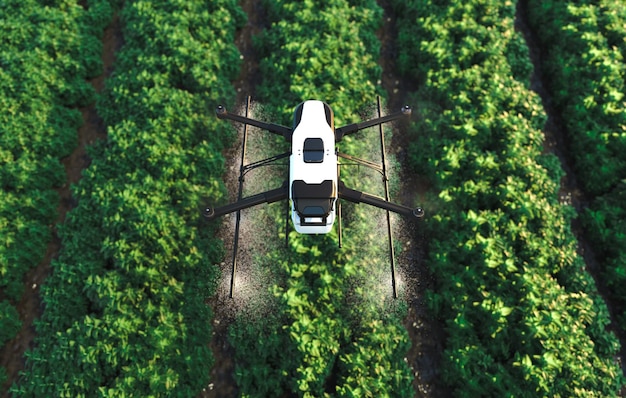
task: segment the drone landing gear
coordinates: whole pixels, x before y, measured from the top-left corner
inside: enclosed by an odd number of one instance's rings
[[[241,218],[241,210],[236,210],[236,216],[235,229],[232,258],[231,279],[229,294],[229,298],[233,298],[233,293],[235,285],[235,278],[237,266],[238,243]],[[242,200],[243,185],[244,181],[245,153],[246,149],[248,125],[244,122],[240,167],[238,194],[237,200],[238,202]],[[248,95],[246,101],[245,117],[247,118],[249,114],[250,103],[251,99]],[[218,110],[218,114],[223,113]],[[224,113],[226,111],[222,108]]]
[[[290,138],[290,130],[282,126],[260,122],[253,119],[248,118],[251,99],[248,95],[246,101],[245,116],[240,116],[227,113],[223,107],[218,107],[217,111],[218,117],[229,119],[243,123],[244,127],[243,132],[238,192],[237,201],[228,205],[216,208],[210,207],[205,208],[204,215],[207,219],[213,219],[222,215],[234,212],[236,213],[235,228],[233,245],[231,277],[229,297],[233,298],[236,276],[239,235],[241,218],[241,210],[255,206],[264,203],[271,203],[287,199],[289,194],[288,184],[285,182],[281,187],[251,196],[242,198],[244,178],[246,173],[251,170],[259,167],[269,165],[278,160],[289,157],[290,153],[288,152],[245,165],[245,159],[248,130],[248,125],[251,125],[262,128],[267,129],[272,132]],[[288,218],[286,227],[288,227]]]
[[[343,199],[356,203],[365,203],[386,210],[386,214],[387,226],[392,289],[394,298],[398,297],[396,284],[395,259],[395,255],[393,243],[393,233],[391,225],[390,212],[394,212],[406,216],[414,218],[422,218],[424,214],[422,207],[410,208],[390,201],[387,171],[386,166],[384,135],[382,124],[411,112],[404,109],[399,113],[383,117],[382,113],[380,97],[377,97],[377,104],[378,118],[371,121],[362,123],[363,127],[367,127],[378,125],[379,127],[381,158],[382,163],[381,165],[338,152],[339,157],[354,163],[346,163],[346,165],[350,164],[363,165],[379,172],[382,176],[384,184],[385,198],[383,198],[359,191],[347,188],[343,182],[339,179],[338,194],[339,198]],[[337,204],[339,248],[342,243],[341,202],[339,200]],[[341,164],[338,164],[338,171],[339,171]]]

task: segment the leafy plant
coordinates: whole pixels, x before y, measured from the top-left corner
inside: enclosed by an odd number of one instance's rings
[[[542,2],[539,13],[539,2],[530,1],[528,6],[530,23],[539,36],[541,45],[548,55],[541,66],[550,82],[547,87],[553,99],[554,104],[565,120],[568,148],[576,176],[591,201],[590,208],[580,213],[587,239],[591,241],[598,254],[603,282],[609,286],[610,300],[615,303],[621,313],[619,323],[623,328],[626,324],[626,301],[620,287],[623,280],[623,259],[625,255],[621,242],[625,229],[619,217],[626,211],[626,205],[618,200],[623,190],[623,181],[626,177],[626,136],[624,129],[626,118],[626,108],[623,95],[626,70],[623,60],[626,53],[623,41],[625,13],[612,1],[592,2]]]
[[[398,18],[398,41],[400,68],[421,86],[414,95],[419,115],[413,129],[412,162],[431,182],[436,193],[431,207],[437,209],[425,226],[430,237],[428,262],[436,278],[431,307],[445,324],[448,336],[442,368],[443,381],[459,395],[528,396],[546,395],[579,396],[616,396],[623,382],[623,376],[613,357],[619,348],[617,338],[605,328],[609,321],[606,306],[576,252],[577,245],[569,226],[572,210],[557,202],[557,191],[563,173],[552,155],[544,156],[541,131],[545,118],[538,97],[528,89],[528,57],[523,55],[514,25],[515,8],[512,3],[484,1],[442,3],[428,0],[394,2]]]
[[[237,70],[239,57],[233,43],[235,30],[243,21],[241,11],[233,1],[207,3],[198,1],[127,2],[119,13],[124,29],[124,45],[117,55],[115,69],[96,105],[108,128],[108,139],[88,149],[92,161],[78,184],[72,188],[78,204],[67,216],[66,221],[59,229],[63,247],[42,290],[45,311],[37,325],[37,347],[28,353],[27,369],[12,390],[15,396],[91,396],[95,394],[115,396],[193,396],[207,386],[213,358],[209,348],[211,312],[204,302],[214,291],[218,275],[215,265],[222,257],[221,244],[213,235],[214,229],[201,224],[198,208],[204,199],[223,196],[221,180],[224,162],[221,151],[230,141],[232,132],[217,122],[207,110],[214,103],[234,95],[230,82]],[[104,27],[108,6],[92,1],[90,22]]]
[[[102,26],[87,26],[86,21],[90,12],[70,1],[59,1],[52,4],[32,0],[3,2],[0,20],[3,41],[0,53],[0,140],[0,189],[0,285],[3,301],[0,310],[0,317],[3,321],[1,344],[13,339],[19,330],[19,318],[15,307],[24,292],[24,278],[27,272],[41,263],[52,238],[51,226],[56,218],[59,196],[56,190],[64,184],[66,179],[61,159],[70,154],[77,143],[77,129],[82,123],[81,113],[76,108],[94,102],[94,90],[86,81],[99,66],[87,67],[88,57],[82,44],[89,40],[91,50],[99,55],[101,47],[96,36],[102,34]]]

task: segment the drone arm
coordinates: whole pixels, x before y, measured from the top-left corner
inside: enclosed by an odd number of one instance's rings
[[[211,207],[204,208],[204,217],[210,220],[212,220],[220,216],[245,209],[264,203],[271,203],[288,198],[288,187],[285,183],[282,187],[271,190],[244,198],[236,202],[223,206],[215,208]]]
[[[229,113],[224,106],[220,105],[216,108],[216,116],[220,119],[226,119],[250,125],[264,129],[274,134],[283,136],[287,141],[291,141],[292,129],[281,125],[259,121],[255,119],[252,119],[247,117]]]
[[[417,218],[423,217],[424,213],[422,207],[412,208],[387,201],[380,197],[352,189],[346,187],[344,183],[340,181],[339,184],[338,194],[339,198],[347,200],[356,203],[365,203],[379,208],[397,213],[406,216]]]
[[[388,122],[399,119],[403,117],[410,117],[411,113],[411,108],[405,105],[400,111],[385,116],[370,120],[358,123],[348,125],[335,129],[336,142],[339,142],[346,135],[351,134],[363,129]]]

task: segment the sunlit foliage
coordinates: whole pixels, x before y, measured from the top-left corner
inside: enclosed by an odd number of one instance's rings
[[[52,225],[57,217],[59,196],[55,189],[65,184],[65,174],[61,159],[71,153],[77,143],[77,129],[83,122],[78,108],[94,101],[94,89],[85,81],[101,69],[99,36],[104,28],[99,16],[108,10],[85,10],[72,1],[63,1],[44,7],[44,1],[4,1],[0,15],[0,28],[2,40],[0,47],[0,189],[0,284],[0,346],[14,337],[22,324],[14,306],[20,301],[24,288],[23,280],[27,272],[42,261],[52,236]]]
[[[620,348],[615,336],[606,330],[609,321],[607,309],[577,252],[577,245],[569,226],[572,210],[558,202],[557,196],[562,170],[554,155],[544,154],[542,129],[545,118],[538,96],[529,89],[529,79],[532,68],[520,34],[514,29],[515,3],[490,0],[439,2],[433,0],[395,1],[399,18],[400,66],[406,76],[418,82],[420,87],[413,97],[418,105],[412,149],[412,165],[430,180],[433,187],[432,216],[426,223],[429,239],[429,264],[438,281],[429,301],[434,314],[445,323],[448,336],[441,370],[444,382],[460,396],[616,396],[624,379],[613,357]],[[536,3],[537,13],[545,3]]]
[[[213,358],[208,346],[211,336],[210,311],[204,300],[213,293],[218,275],[214,265],[221,257],[221,245],[212,235],[214,229],[201,224],[199,208],[204,200],[219,198],[223,193],[221,178],[224,162],[220,152],[230,141],[232,133],[209,112],[216,102],[233,97],[231,82],[238,70],[239,56],[233,42],[235,29],[245,20],[235,1],[129,1],[119,10],[124,36],[124,46],[116,56],[115,70],[97,104],[98,111],[108,128],[108,138],[88,149],[92,161],[73,191],[78,204],[59,228],[63,249],[52,265],[53,270],[42,289],[45,310],[37,325],[36,348],[28,353],[27,368],[13,391],[16,396],[193,396],[207,386]],[[104,2],[89,2],[89,9],[102,7]]]
[[[592,243],[602,269],[602,280],[609,288],[611,299],[618,305],[619,324],[622,329],[626,328],[626,291],[623,287],[626,283],[626,105],[625,97],[626,58],[626,10],[620,2],[607,0],[603,1],[545,1],[529,1],[530,20],[546,53],[542,68],[549,81],[548,86],[555,107],[560,114],[565,126],[566,142],[569,156],[579,182],[588,195],[591,202],[586,210],[580,214],[588,238]]]

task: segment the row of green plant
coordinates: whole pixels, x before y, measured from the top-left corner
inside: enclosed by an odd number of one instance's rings
[[[235,29],[244,23],[245,17],[235,1],[127,1],[118,13],[123,27],[124,47],[116,54],[115,69],[96,105],[108,129],[108,138],[88,149],[92,161],[79,183],[71,188],[78,203],[59,229],[63,247],[41,292],[45,309],[37,324],[36,347],[28,353],[26,369],[12,389],[14,396],[90,396],[191,396],[199,394],[208,384],[213,357],[208,345],[211,338],[211,312],[205,301],[214,291],[219,275],[215,264],[222,255],[221,243],[211,235],[215,231],[202,223],[200,213],[202,203],[224,195],[221,180],[224,164],[221,152],[232,139],[230,131],[217,122],[211,111],[215,103],[232,98],[234,93],[230,83],[238,72],[239,54],[233,43]],[[86,8],[108,8],[105,1],[89,1]],[[112,14],[109,6],[106,20],[110,22]]]
[[[44,1],[4,1],[0,21],[2,28],[2,45],[0,49],[0,169],[0,184],[2,191],[0,200],[0,347],[15,337],[22,324],[16,307],[24,291],[24,278],[27,272],[42,261],[52,234],[51,224],[56,220],[59,195],[56,190],[65,183],[65,172],[60,160],[71,153],[77,143],[77,129],[82,122],[81,114],[77,108],[94,101],[94,90],[85,80],[96,75],[100,68],[100,55],[101,43],[97,40],[103,29],[101,10],[94,9],[87,12],[73,1],[59,1],[54,6],[44,7]],[[4,369],[0,369],[0,386],[5,382]]]
[[[557,194],[563,172],[555,155],[544,153],[542,128],[546,119],[539,98],[528,86],[532,67],[524,41],[514,26],[516,3],[490,0],[455,1],[405,0],[393,2],[398,20],[399,65],[405,76],[416,82],[419,88],[413,96],[417,109],[410,152],[412,166],[430,182],[433,193],[426,205],[432,214],[424,224],[429,239],[428,263],[437,281],[428,301],[433,312],[444,324],[447,337],[441,367],[442,382],[460,396],[617,396],[623,383],[621,369],[614,359],[620,347],[614,335],[606,330],[609,322],[608,310],[577,251],[577,243],[569,227],[574,210],[558,203]],[[536,4],[538,13],[544,3]]]
[[[389,266],[386,255],[386,245],[376,233],[377,210],[366,206],[351,206],[344,204],[344,247],[339,249],[336,231],[321,236],[301,235],[291,231],[287,249],[273,248],[262,258],[261,268],[277,269],[275,285],[270,287],[274,303],[265,305],[275,309],[270,317],[266,314],[246,319],[246,312],[230,330],[230,339],[236,351],[236,377],[242,396],[281,396],[287,393],[308,397],[331,396],[413,396],[411,371],[404,359],[410,343],[400,321],[402,309],[386,307],[380,303],[391,299],[391,289],[372,289],[373,285],[389,286]],[[322,3],[309,1],[264,1],[270,25],[256,40],[263,81],[256,91],[266,113],[272,115],[281,123],[291,125],[292,110],[299,102],[309,99],[321,99],[333,107],[337,127],[372,115],[359,115],[375,104],[381,70],[377,63],[380,45],[374,33],[381,23],[382,11],[373,0],[356,1],[334,0]],[[366,138],[378,139],[371,131],[344,139],[339,150],[363,157],[379,144]],[[364,184],[351,170],[343,169],[342,178],[351,187],[368,190],[383,186],[379,178],[371,185]],[[284,225],[284,207],[268,208],[275,222],[274,234],[280,234]],[[382,273],[387,277],[373,281],[371,277]]]
[[[626,171],[626,104],[624,96],[626,73],[626,11],[622,4],[613,1],[545,2],[528,1],[529,19],[545,53],[541,66],[547,79],[547,86],[554,105],[563,120],[570,159],[578,181],[590,199],[589,206],[581,214],[586,236],[590,241],[600,264],[602,280],[609,288],[611,302],[617,303],[618,323],[622,329],[626,327],[626,293],[623,288],[626,281]]]
[[[593,1],[571,2],[540,2],[528,1],[529,21],[546,53],[542,67],[549,79],[548,85],[555,108],[562,114],[566,129],[568,148],[574,160],[574,168],[584,188],[590,195],[597,196],[609,192],[626,176],[626,158],[623,153],[626,148],[626,136],[623,129],[626,122],[626,114],[624,104],[624,79],[625,71],[623,54],[617,45],[624,40],[625,30],[623,26],[624,14],[621,19],[621,30],[612,32],[621,39],[614,44],[609,40],[610,34],[603,18],[607,9]]]

